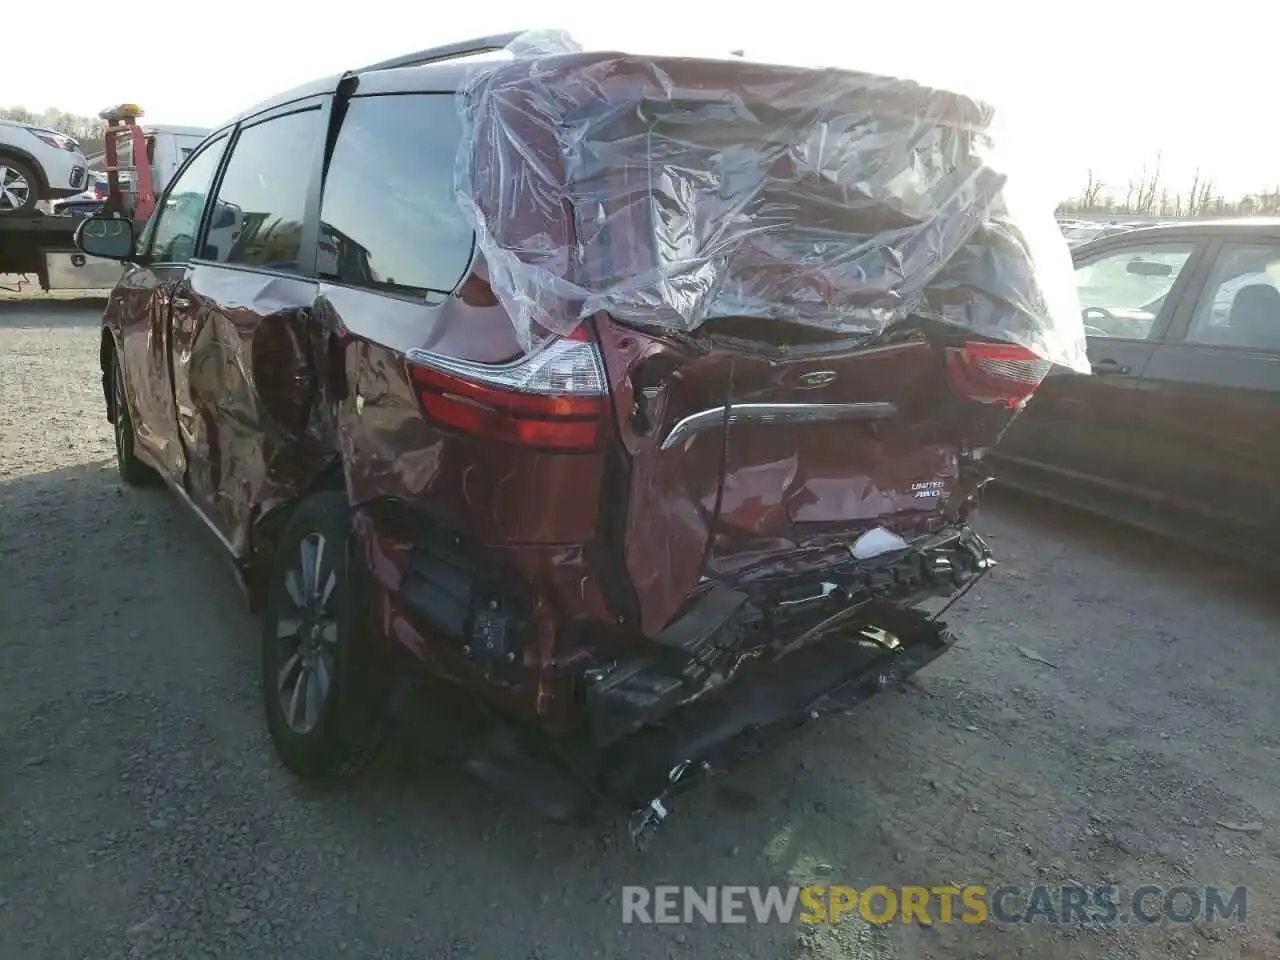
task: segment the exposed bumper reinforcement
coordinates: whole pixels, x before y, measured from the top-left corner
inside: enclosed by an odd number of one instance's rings
[[[750,595],[744,590],[717,584],[674,622],[655,637],[649,654],[589,672],[585,704],[594,741],[603,748],[687,708],[709,689],[727,682],[743,662],[757,655],[772,665],[831,634],[855,632],[863,625],[888,619],[898,623],[909,633],[923,628],[902,623],[905,616],[928,620],[913,607],[931,597],[953,597],[992,565],[988,545],[966,527],[920,545],[869,561],[851,561],[845,568],[825,571],[823,587],[803,611],[790,611],[801,603]]]
[[[878,604],[868,610],[864,623],[879,628],[823,638],[772,661],[744,668],[735,681],[713,695],[674,712],[660,725],[650,726],[616,745],[617,760],[603,778],[603,792],[633,807],[644,807],[651,798],[671,795],[699,780],[699,774],[734,766],[743,756],[757,752],[769,739],[825,714],[841,712],[895,681],[905,679],[942,654],[953,642],[945,625],[916,612]],[[670,772],[684,765],[677,784],[670,783]]]

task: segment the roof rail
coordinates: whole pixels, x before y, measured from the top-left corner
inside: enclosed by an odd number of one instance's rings
[[[419,65],[503,49],[526,31],[514,31],[467,40],[424,50],[371,64],[349,72],[360,73]]]

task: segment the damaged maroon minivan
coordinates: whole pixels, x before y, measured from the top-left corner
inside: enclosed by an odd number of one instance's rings
[[[1054,363],[1083,369],[1083,326],[1070,292],[1069,255],[1046,207],[1042,224],[1015,214],[1007,174],[991,161],[991,107],[960,95],[878,75],[743,61],[586,51],[559,33],[521,33],[435,49],[316,82],[259,105],[211,135],[190,157],[146,226],[103,214],[80,227],[81,249],[128,262],[104,316],[101,356],[106,405],[125,482],[163,481],[223,542],[263,620],[262,685],[269,728],[283,763],[303,776],[346,772],[370,755],[391,717],[412,719],[414,736],[555,817],[575,817],[605,800],[635,809],[638,838],[666,816],[665,798],[771,739],[915,671],[947,649],[951,637],[935,611],[989,569],[991,551],[969,524],[986,476],[982,459]]]

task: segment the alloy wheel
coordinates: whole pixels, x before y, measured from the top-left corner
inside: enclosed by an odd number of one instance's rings
[[[23,172],[15,167],[0,162],[0,212],[11,212],[23,209],[29,202],[32,191],[32,186]]]
[[[278,698],[283,718],[289,729],[298,734],[309,734],[319,722],[333,686],[338,638],[338,620],[335,601],[338,575],[326,548],[334,549],[320,533],[310,533],[300,541],[296,555],[286,574],[276,624],[279,669],[277,677]]]

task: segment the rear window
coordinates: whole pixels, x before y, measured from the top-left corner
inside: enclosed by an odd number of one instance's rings
[[[453,176],[461,129],[453,94],[399,94],[358,97],[351,101],[336,142],[324,188],[317,265],[319,275],[338,282],[415,298],[432,293],[451,293],[462,278],[471,260],[473,233],[454,197]]]

